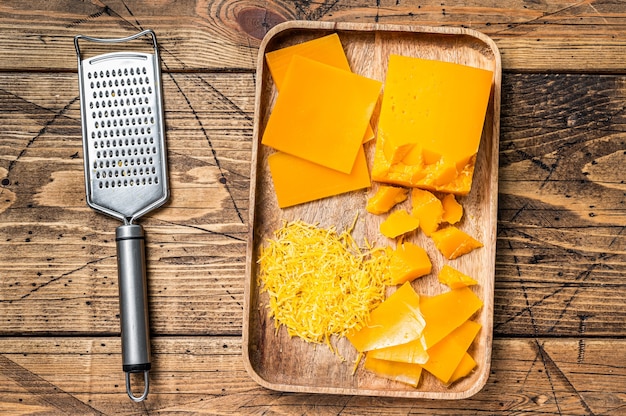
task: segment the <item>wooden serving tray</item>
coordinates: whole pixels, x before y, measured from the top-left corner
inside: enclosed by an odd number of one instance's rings
[[[253,379],[263,386],[274,390],[287,391],[419,398],[460,399],[476,394],[486,383],[489,373],[492,346],[493,306],[497,213],[497,188],[501,66],[499,53],[491,38],[472,30],[459,28],[292,21],[274,27],[264,38],[259,51],[257,75],[250,205],[250,228],[248,240],[243,329],[243,354],[246,368]],[[452,261],[446,261],[429,239],[419,232],[409,239],[427,249],[433,264],[433,272],[412,282],[417,293],[431,295],[449,290],[437,281],[438,270],[447,263],[480,281],[473,289],[485,304],[473,319],[482,324],[482,328],[469,351],[479,365],[470,375],[447,387],[425,371],[417,388],[384,379],[362,368],[362,363],[353,374],[357,353],[346,339],[333,339],[345,362],[325,345],[309,344],[298,338],[289,338],[284,327],[276,332],[273,318],[268,317],[266,293],[260,293],[257,278],[257,264],[259,248],[285,221],[300,220],[323,227],[334,226],[340,232],[351,225],[358,213],[358,220],[353,232],[354,240],[361,244],[365,239],[376,246],[382,247],[396,244],[379,233],[379,226],[385,216],[371,215],[365,211],[366,200],[376,191],[377,184],[366,190],[353,192],[281,210],[277,204],[266,159],[274,150],[259,144],[277,93],[264,58],[264,53],[333,33],[339,35],[353,72],[384,82],[389,54],[395,54],[454,62],[494,70],[494,81],[475,169],[472,192],[467,196],[458,198],[465,208],[464,218],[458,226],[482,242],[484,247]],[[365,145],[370,167],[375,144],[374,140]],[[377,109],[372,119],[374,130],[378,116]]]

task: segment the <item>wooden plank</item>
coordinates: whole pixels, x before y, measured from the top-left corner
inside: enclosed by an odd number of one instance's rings
[[[534,413],[580,415],[598,414],[619,415],[626,404],[623,387],[626,382],[626,370],[620,365],[626,358],[626,341],[613,339],[557,339],[551,338],[517,339],[495,339],[492,368],[488,383],[483,390],[471,398],[457,401],[409,400],[355,396],[277,393],[257,386],[244,370],[241,358],[241,342],[239,337],[197,337],[157,337],[153,339],[154,369],[151,374],[152,388],[148,400],[141,405],[133,404],[125,395],[118,339],[106,337],[52,338],[0,338],[0,412],[5,414],[26,413],[55,413],[62,411],[84,414],[131,414],[141,408],[148,412],[209,412],[213,414],[305,413],[358,415],[363,414],[461,414],[465,415],[525,412]]]
[[[527,3],[508,0],[486,8],[480,2],[449,4],[436,0],[423,1],[418,4],[407,2],[380,2],[378,7],[365,0],[342,0],[334,2],[295,2],[283,0],[259,4],[221,0],[164,2],[159,4],[159,13],[139,0],[75,3],[60,0],[46,1],[45,7],[16,0],[6,0],[0,6],[0,44],[0,70],[76,70],[73,36],[83,34],[104,37],[122,37],[135,33],[141,28],[151,28],[156,31],[161,47],[164,71],[254,69],[258,47],[263,36],[273,26],[286,20],[306,20],[467,27],[483,32],[494,39],[501,50],[504,70],[527,71],[576,71],[623,72],[626,66],[623,58],[626,54],[626,5],[622,2],[607,1],[579,2],[560,0]]]
[[[626,92],[624,76],[504,74],[500,156],[498,242],[496,263],[495,334],[580,336],[583,323],[586,333],[596,336],[623,336],[626,291],[621,271],[624,267],[624,187],[622,173],[626,124],[622,110]],[[0,75],[0,280],[0,333],[86,333],[112,334],[119,332],[114,233],[117,222],[87,208],[84,199],[82,156],[76,76],[71,74],[4,73]],[[253,107],[254,77],[250,74],[222,74],[187,73],[164,76],[167,136],[172,182],[172,200],[167,206],[142,220],[147,233],[150,300],[152,328],[157,334],[239,334],[241,330]]]
[[[87,208],[83,181],[82,150],[77,93],[77,77],[71,74],[47,75],[1,74],[0,176],[3,181],[0,209],[2,240],[1,283],[2,333],[48,332],[52,321],[56,332],[102,331],[107,333],[118,332],[116,267],[114,233],[119,223]],[[166,119],[172,198],[166,207],[142,219],[147,238],[149,284],[154,330],[161,333],[195,332],[240,333],[247,214],[253,86],[253,76],[244,74],[181,74],[164,77]],[[63,319],[66,312],[75,319]],[[166,319],[178,315],[186,319]]]

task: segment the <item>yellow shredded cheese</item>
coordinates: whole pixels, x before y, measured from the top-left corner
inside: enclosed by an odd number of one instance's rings
[[[368,248],[362,251],[353,239],[351,233],[352,227],[339,235],[334,228],[324,229],[299,221],[286,223],[276,231],[273,239],[269,239],[261,249],[259,259],[260,271],[258,277],[261,291],[269,294],[269,314],[274,317],[277,332],[283,324],[291,336],[297,336],[311,343],[325,343],[336,352],[331,343],[331,335],[343,336],[353,328],[359,328],[363,325],[371,310],[385,299],[385,286],[389,283],[388,258],[384,250]]]

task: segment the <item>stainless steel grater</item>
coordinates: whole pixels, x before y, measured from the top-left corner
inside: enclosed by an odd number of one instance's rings
[[[144,243],[144,235],[142,226],[134,223],[138,218],[165,203],[169,196],[166,153],[164,135],[160,64],[156,37],[153,31],[145,30],[127,38],[105,39],[79,35],[74,39],[78,62],[85,177],[87,203],[94,209],[123,221],[116,232],[123,369],[125,373],[127,394],[134,401],[142,401],[147,397],[149,389],[149,371],[151,366]],[[151,38],[153,53],[129,51],[116,51],[83,59],[79,45],[80,40],[109,44],[127,42],[144,36]],[[136,397],[131,386],[130,373],[143,373],[144,379],[143,393]]]

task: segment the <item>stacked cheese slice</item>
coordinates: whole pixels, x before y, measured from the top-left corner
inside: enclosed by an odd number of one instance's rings
[[[352,73],[338,36],[333,34],[328,36],[271,52],[265,55],[267,63],[279,93],[263,134],[262,143],[279,151],[269,156],[268,162],[279,206],[282,208],[370,186],[370,178],[362,142],[374,137],[369,121],[383,85],[377,81]]]
[[[408,281],[371,312],[367,325],[349,334],[347,338],[359,352],[366,353],[365,368],[387,378],[417,386],[421,377],[422,370],[426,370],[445,384],[449,384],[468,374],[477,364],[467,351],[481,328],[480,324],[469,319],[484,305],[468,286],[460,285],[455,289],[432,297],[418,296]]]

